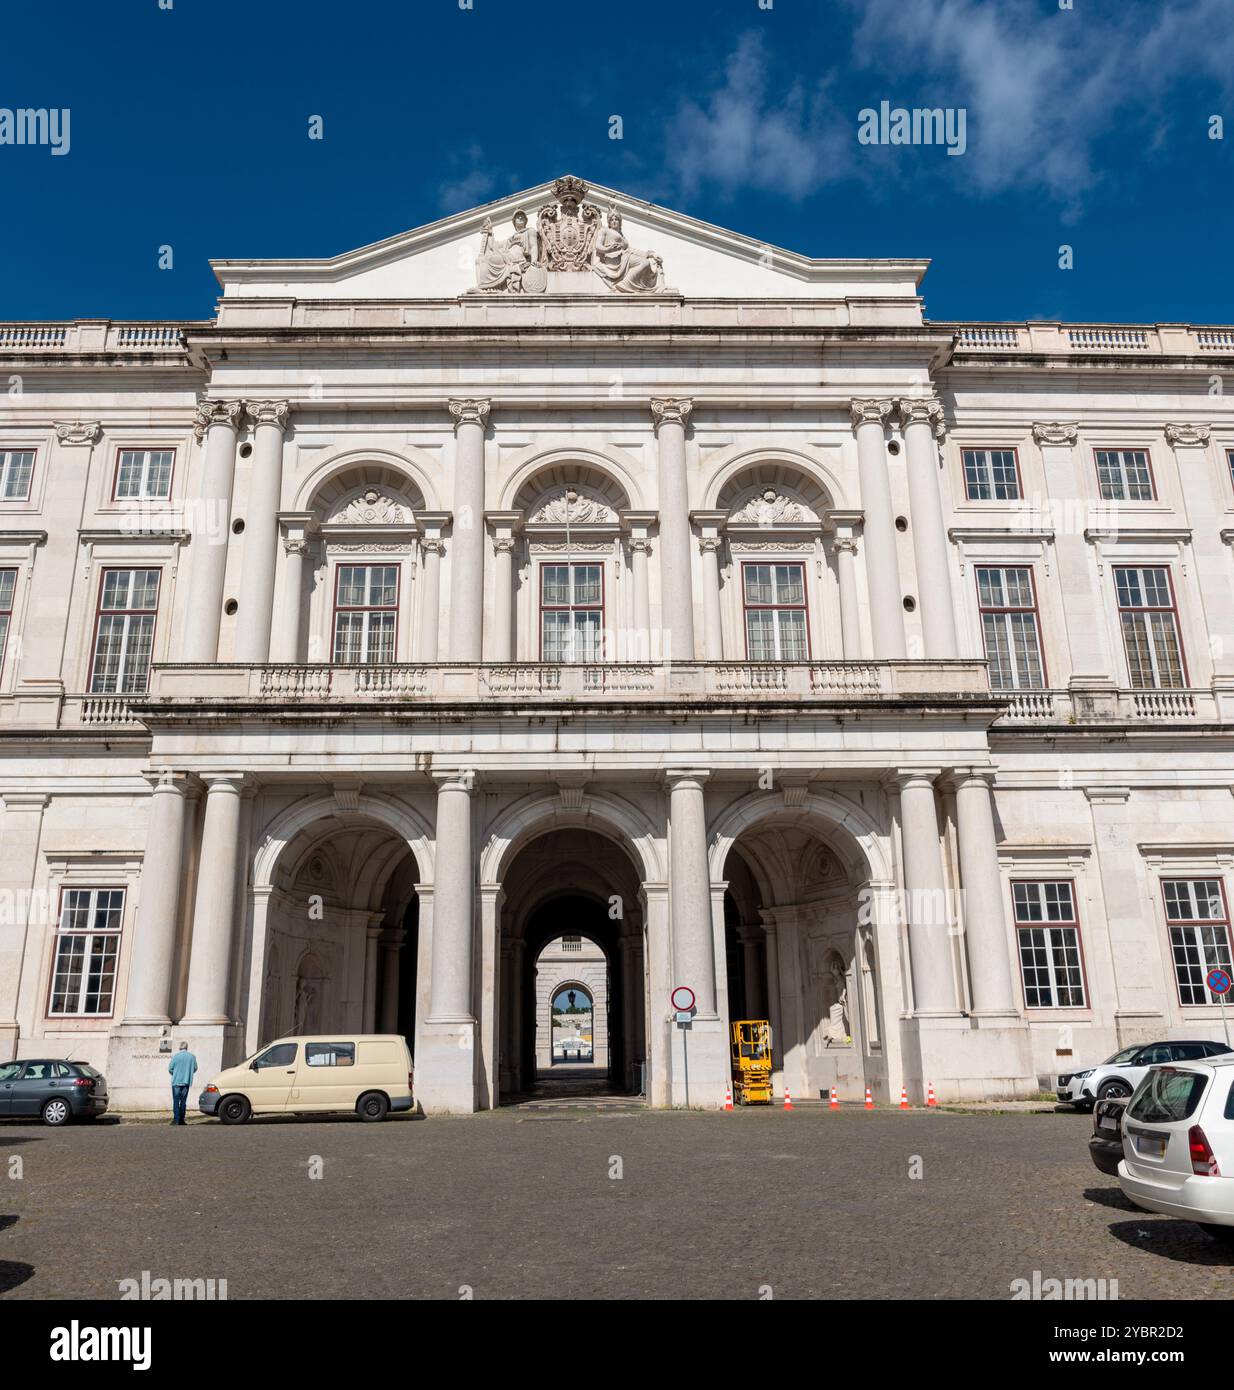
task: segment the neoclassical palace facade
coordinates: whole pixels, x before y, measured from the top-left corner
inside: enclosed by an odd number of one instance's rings
[[[1229,964],[1234,827],[1234,406],[1234,329],[1183,325],[953,324],[923,317],[924,260],[813,260],[566,177],[330,260],[218,261],[218,312],[199,323],[0,323],[0,1058],[63,1054],[105,1069],[117,1105],[164,1105],[167,1050],[187,1038],[207,1074],[289,1031],[398,1030],[412,1043],[417,1097],[427,1112],[488,1108],[534,1085],[538,952],[565,933],[598,945],[607,961],[607,1045],[614,1083],[660,1106],[723,1104],[730,1017],[772,1020],[778,1093],[960,1098],[1015,1095],[1139,1039],[1221,1035],[1206,969]],[[688,1027],[669,1004],[675,986],[694,992]]]

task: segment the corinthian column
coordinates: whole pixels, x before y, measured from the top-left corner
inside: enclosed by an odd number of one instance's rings
[[[482,658],[482,638],[485,540],[484,519],[485,480],[484,435],[491,404],[488,399],[451,399],[447,406],[454,419],[456,435],[453,524],[450,551],[451,581],[451,631],[449,660],[479,663]]]
[[[230,515],[234,476],[237,432],[243,409],[240,401],[205,400],[197,407],[195,433],[199,440],[205,438],[205,457],[202,487],[189,523],[192,534],[189,596],[180,659],[188,663],[214,663],[217,657],[230,526]]]
[[[906,652],[901,586],[896,548],[896,536],[884,437],[884,423],[893,405],[886,400],[854,399],[851,403],[851,413],[856,436],[860,487],[864,518],[866,576],[869,595],[873,656],[880,659],[904,658]]]
[[[278,516],[281,499],[284,433],[289,413],[289,403],[285,401],[246,402],[246,410],[256,426],[245,528],[241,593],[236,634],[235,661],[247,663],[264,663],[269,659],[279,530]]]
[[[666,657],[680,661],[695,660],[692,581],[691,535],[685,449],[685,426],[692,410],[691,399],[658,399],[650,401],[658,445],[660,514],[659,535],[662,625],[670,640]]]
[[[904,433],[913,541],[926,658],[956,658],[958,646],[948,560],[948,545],[938,485],[938,456],[935,440],[944,433],[943,412],[940,402],[927,398],[904,398],[898,401],[898,413]]]

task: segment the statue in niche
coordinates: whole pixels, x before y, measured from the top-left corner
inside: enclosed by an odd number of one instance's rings
[[[632,249],[622,233],[622,219],[615,207],[611,205],[606,226],[600,229],[596,236],[593,268],[614,290],[625,293],[655,292],[664,290],[664,277],[662,260],[656,252]]]
[[[530,226],[525,212],[521,208],[513,215],[513,234],[504,240],[494,235],[491,220],[486,219],[482,229],[481,250],[476,263],[476,288],[492,292],[500,291],[541,293],[547,286],[547,277],[542,267],[538,265],[539,245],[536,233]]]
[[[829,1044],[845,1045],[851,1042],[847,995],[848,991],[847,972],[840,957],[832,952],[826,963],[826,975],[823,982],[823,1000],[825,1019],[823,1026],[824,1037]]]

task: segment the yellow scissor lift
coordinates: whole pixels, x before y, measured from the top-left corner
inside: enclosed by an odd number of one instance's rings
[[[765,1020],[739,1020],[731,1023],[731,1050],[734,1101],[739,1104],[772,1103],[772,1052],[770,1023]]]

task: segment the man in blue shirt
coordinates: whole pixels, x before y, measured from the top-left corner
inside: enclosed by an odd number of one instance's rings
[[[184,1125],[188,1093],[197,1069],[197,1061],[194,1055],[189,1049],[187,1041],[182,1041],[177,1052],[169,1064],[168,1070],[171,1075],[171,1086],[173,1102],[173,1125]]]

